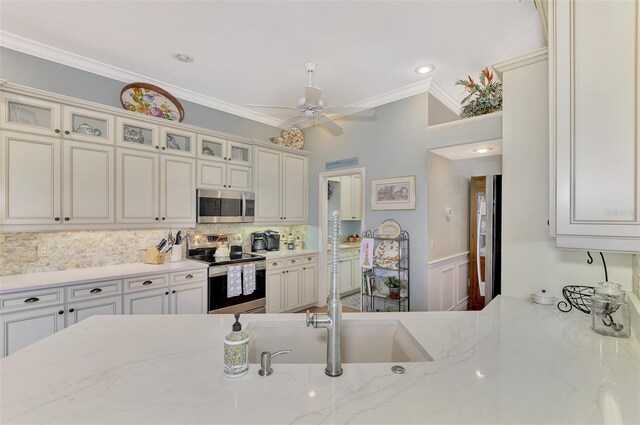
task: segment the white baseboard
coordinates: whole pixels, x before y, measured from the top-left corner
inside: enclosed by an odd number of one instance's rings
[[[427,301],[428,311],[450,311],[455,310],[462,311],[467,309],[468,296],[469,252],[467,251],[430,262],[428,266],[427,297]]]

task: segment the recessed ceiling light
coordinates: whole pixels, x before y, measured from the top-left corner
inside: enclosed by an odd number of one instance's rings
[[[434,70],[436,66],[432,65],[422,65],[424,66],[420,66],[415,69],[415,72],[421,74],[426,74]]]
[[[187,62],[185,63],[193,62],[194,60],[194,58],[186,54],[182,53],[176,53],[172,55],[175,59],[181,62]]]
[[[474,152],[482,154],[486,153],[494,149],[492,148],[484,147],[482,148],[474,149]]]

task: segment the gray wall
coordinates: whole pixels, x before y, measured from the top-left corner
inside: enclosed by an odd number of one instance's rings
[[[10,82],[120,108],[119,94],[122,88],[126,83],[39,58],[9,49],[0,46],[0,77]],[[279,135],[281,129],[180,99],[185,111],[184,123],[202,127],[244,137],[257,139],[266,141],[270,137]]]

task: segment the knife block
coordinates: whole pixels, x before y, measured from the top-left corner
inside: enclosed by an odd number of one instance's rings
[[[156,247],[152,245],[147,251],[144,256],[143,261],[146,264],[161,264],[165,263],[165,253],[160,253]]]

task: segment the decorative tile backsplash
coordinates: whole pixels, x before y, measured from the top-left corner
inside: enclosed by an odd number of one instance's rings
[[[633,281],[632,285],[633,291],[640,299],[640,254],[635,254],[633,257],[633,272],[632,270],[633,277]]]
[[[0,241],[0,276],[48,271],[109,265],[127,263],[141,262],[147,248],[158,243],[162,238],[167,236],[169,229],[141,229],[137,230],[80,231],[37,233],[6,233]],[[250,244],[250,232],[269,229],[276,230],[283,236],[288,237],[290,233],[304,242],[306,241],[307,225],[289,226],[253,226],[226,224],[217,225],[200,225],[195,229],[187,229],[186,232],[205,233],[242,233],[244,244]],[[37,258],[37,247],[40,243],[46,245],[49,255],[45,257]],[[174,235],[180,228],[172,228]]]

